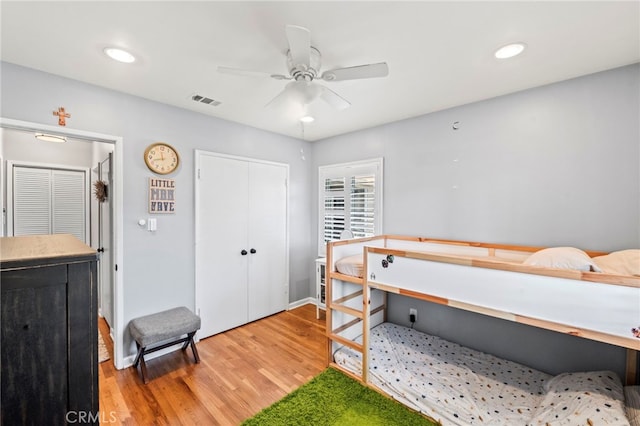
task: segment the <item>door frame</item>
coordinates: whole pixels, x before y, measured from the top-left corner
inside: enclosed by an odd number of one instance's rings
[[[112,208],[114,241],[114,264],[116,268],[113,275],[114,315],[112,327],[114,335],[114,364],[117,369],[124,369],[124,317],[123,284],[124,280],[123,233],[124,216],[123,211],[123,137],[74,129],[0,117],[0,128],[12,129],[30,132],[40,132],[68,137],[89,142],[101,142],[114,144],[113,159],[113,176],[114,182],[111,194],[113,202]]]
[[[105,266],[104,259],[109,260],[109,264],[114,263],[113,248],[112,250],[114,240],[112,231],[113,211],[113,206],[111,198],[107,197],[106,201],[108,208],[108,215],[107,220],[109,224],[109,233],[103,240],[103,235],[105,219],[103,213],[103,203],[97,200],[96,211],[97,244],[96,245],[101,252],[98,264],[98,309],[102,316],[110,327],[114,321],[113,279],[112,275],[108,275],[107,285],[105,285]],[[105,160],[99,160],[96,169],[97,174],[96,179],[104,181],[103,168],[105,162],[109,163],[109,170],[107,176],[107,186],[112,187],[114,181],[112,171],[114,159],[113,152],[109,152]],[[104,288],[108,286],[111,287],[108,293],[110,297],[104,297]],[[105,299],[110,299],[108,303],[109,307],[105,309]],[[109,242],[105,251],[105,240]]]

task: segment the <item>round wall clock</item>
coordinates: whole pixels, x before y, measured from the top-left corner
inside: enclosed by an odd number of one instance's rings
[[[165,143],[158,142],[148,146],[144,154],[144,159],[147,166],[152,172],[163,175],[168,174],[176,170],[179,164],[179,156],[176,150],[171,146]]]

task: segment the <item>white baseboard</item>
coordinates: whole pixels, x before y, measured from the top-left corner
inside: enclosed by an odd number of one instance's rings
[[[316,299],[312,297],[307,297],[307,298],[296,301],[289,303],[288,308],[288,310],[294,309],[307,304],[311,304],[316,305]]]

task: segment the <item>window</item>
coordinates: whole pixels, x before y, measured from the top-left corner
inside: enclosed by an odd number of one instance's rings
[[[355,238],[377,235],[382,233],[382,182],[383,160],[379,159],[325,166],[319,167],[319,255],[325,256],[327,242],[340,239],[340,235],[345,229],[350,230]]]

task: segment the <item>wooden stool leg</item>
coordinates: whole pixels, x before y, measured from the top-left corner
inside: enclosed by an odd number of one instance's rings
[[[146,366],[144,358],[145,347],[141,347],[139,343],[137,341],[136,344],[138,350],[133,366],[137,369],[139,362],[141,365],[141,370],[140,368],[141,376],[142,380],[145,385],[148,381],[147,376]]]
[[[192,351],[195,359],[196,364],[197,363],[200,363],[200,360],[198,352],[194,341],[192,339],[191,344]]]
[[[137,367],[139,362],[141,358],[144,351],[144,348],[140,348],[142,347],[136,341],[136,344],[138,351],[133,365],[136,369]]]
[[[191,333],[190,332],[185,340],[184,338],[184,344],[182,345],[182,349],[183,351],[186,350],[190,343],[191,338],[190,340]]]
[[[198,352],[193,337],[194,339],[195,332],[188,334],[189,339],[186,343],[191,345],[192,350],[195,360],[196,363],[200,363],[200,360]]]
[[[148,382],[147,376],[148,376],[147,372],[146,365],[144,358],[144,349],[143,347],[143,352],[141,358],[140,356],[141,366],[141,372],[142,380],[144,384],[147,384]]]

